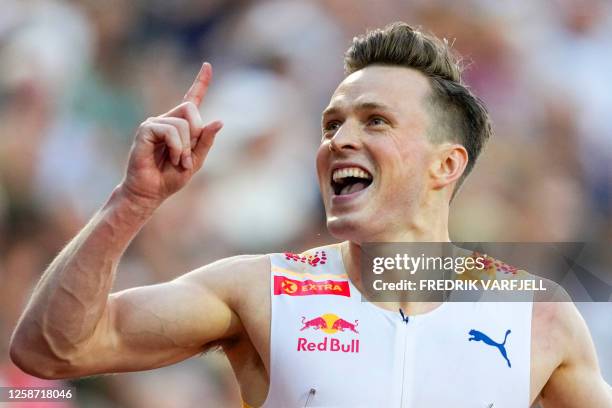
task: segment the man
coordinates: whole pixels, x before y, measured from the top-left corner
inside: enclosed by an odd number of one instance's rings
[[[306,255],[282,254],[231,257],[200,268],[170,282],[109,294],[116,268],[126,247],[160,204],[186,184],[202,164],[222,123],[203,124],[198,111],[212,76],[211,66],[205,63],[181,105],[162,115],[147,120],[137,130],[124,180],[90,222],[55,259],[39,282],[11,340],[11,359],[25,371],[46,379],[151,369],[177,362],[220,344],[231,362],[245,402],[251,406],[311,406],[514,407],[530,405],[539,399],[547,407],[612,407],[609,387],[601,378],[589,332],[571,302],[491,304],[416,302],[377,304],[359,301],[363,288],[358,268],[363,242],[449,242],[447,222],[450,200],[471,168],[490,133],[489,119],[483,105],[460,83],[460,70],[445,44],[400,22],[356,38],[346,56],[347,77],[340,83],[323,114],[321,145],[317,154],[317,171],[330,232],[344,243],[307,251]]]

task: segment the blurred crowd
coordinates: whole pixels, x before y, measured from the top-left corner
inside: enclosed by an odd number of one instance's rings
[[[353,36],[400,19],[446,38],[464,58],[466,82],[486,101],[494,121],[495,135],[452,206],[451,238],[461,241],[612,241],[612,120],[612,94],[605,82],[612,70],[609,39],[612,34],[612,4],[605,0],[527,0],[504,2],[489,0],[428,0],[375,2],[363,0],[290,0],[286,1],[224,0],[106,0],[2,0],[0,4],[0,307],[0,386],[48,383],[22,374],[7,357],[8,338],[34,285],[50,260],[100,206],[121,179],[134,130],[146,117],[161,114],[179,102],[203,60],[213,63],[214,80],[201,110],[206,120],[221,119],[225,124],[201,174],[162,207],[131,245],[121,264],[114,289],[165,281],[217,258],[243,253],[298,251],[334,241],[326,232],[314,167],[314,154],[320,139],[320,114],[343,75],[342,57]],[[237,387],[223,354],[211,353],[178,365],[150,372],[78,380],[79,401],[66,406],[139,407],[239,406]],[[610,304],[581,306],[600,351],[602,367],[609,383],[612,376]]]

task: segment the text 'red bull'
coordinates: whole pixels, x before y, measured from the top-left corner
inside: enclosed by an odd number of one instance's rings
[[[324,337],[321,342],[309,342],[306,338],[300,337],[297,343],[297,351],[313,352],[314,351],[322,351],[350,353],[359,353],[359,339],[353,339],[348,343],[343,343],[337,338]]]

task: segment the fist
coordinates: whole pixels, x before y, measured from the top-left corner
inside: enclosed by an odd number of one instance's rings
[[[182,188],[201,167],[212,145],[215,136],[223,125],[219,120],[204,125],[199,111],[199,107],[205,95],[212,77],[212,66],[204,62],[194,82],[184,97],[183,102],[166,113],[146,120],[138,127],[130,153],[125,178],[120,187],[130,198],[153,207],[159,206],[165,199]]]

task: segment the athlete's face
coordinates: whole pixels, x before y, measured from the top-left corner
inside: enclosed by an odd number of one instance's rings
[[[411,227],[413,216],[421,205],[427,183],[428,167],[432,159],[433,146],[426,136],[430,118],[426,108],[426,99],[431,89],[427,78],[419,72],[408,68],[385,66],[370,66],[348,76],[337,88],[323,114],[322,123],[322,141],[317,153],[317,172],[326,211],[328,228],[333,237],[360,242],[393,240],[402,237],[402,232]]]

